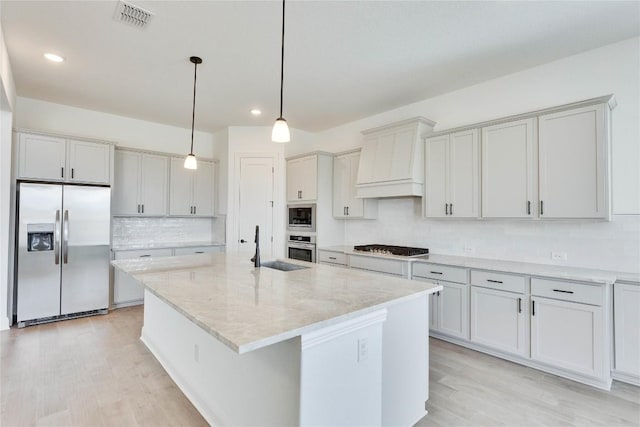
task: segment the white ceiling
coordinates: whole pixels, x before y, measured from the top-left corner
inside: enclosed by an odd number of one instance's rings
[[[614,42],[640,34],[640,1],[498,2],[356,1],[291,1],[287,3],[285,54],[284,116],[293,128],[317,131]],[[18,95],[190,128],[193,75],[189,55],[201,56],[204,61],[198,68],[196,128],[211,132],[232,125],[271,125],[278,115],[281,3],[270,1],[131,1],[155,13],[147,29],[139,30],[113,20],[117,1],[0,1],[1,19]],[[48,51],[58,52],[67,59],[63,64],[50,63],[41,56]],[[248,111],[255,106],[264,112],[261,118],[252,117]]]

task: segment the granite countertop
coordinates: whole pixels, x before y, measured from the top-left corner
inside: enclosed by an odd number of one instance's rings
[[[225,242],[201,241],[190,241],[186,242],[156,242],[134,243],[122,243],[111,245],[111,251],[137,250],[152,249],[175,248],[197,247],[204,246],[225,246]]]
[[[293,260],[285,261],[311,268],[285,272],[264,267],[256,269],[246,256],[215,253],[209,254],[179,256],[154,260],[153,258],[111,261],[115,267],[130,274],[144,285],[147,289],[236,352],[241,354],[317,330],[385,307],[405,300],[436,292],[443,288],[436,284],[386,276],[357,270],[345,269]]]
[[[459,267],[489,270],[540,277],[573,280],[596,284],[612,284],[617,281],[640,285],[640,273],[619,272],[595,269],[555,265],[489,259],[460,256],[455,256],[432,254],[413,257],[402,257],[390,255],[373,254],[353,250],[353,246],[330,246],[317,249],[322,250],[365,256],[380,257],[391,259],[400,259],[410,262],[425,262]]]

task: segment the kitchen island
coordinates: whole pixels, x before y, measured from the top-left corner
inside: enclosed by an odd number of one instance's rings
[[[208,422],[214,425],[412,425],[426,414],[425,403],[428,397],[428,295],[442,289],[439,285],[290,260],[286,261],[306,268],[294,271],[281,271],[265,267],[255,268],[245,256],[218,253],[157,259],[115,260],[114,266],[141,282],[145,288],[144,324],[141,339]]]

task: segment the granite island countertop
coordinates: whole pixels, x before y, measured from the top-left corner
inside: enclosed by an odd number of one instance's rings
[[[345,269],[293,260],[287,262],[308,267],[307,269],[285,272],[264,267],[255,268],[246,256],[216,253],[210,254],[178,256],[169,258],[151,258],[111,261],[115,267],[131,275],[143,284],[145,288],[236,352],[241,354],[317,330],[409,299],[427,295],[442,290],[441,286],[432,283],[414,281],[355,270]]]
[[[514,261],[458,256],[433,254],[410,257],[369,253],[360,251],[354,251],[353,246],[330,246],[317,248],[321,250],[343,253],[349,255],[355,255],[395,259],[411,262],[424,262],[466,268],[480,269],[540,277],[580,281],[595,284],[612,284],[617,281],[640,285],[640,274],[631,272],[618,272],[605,270],[546,264],[533,263]]]

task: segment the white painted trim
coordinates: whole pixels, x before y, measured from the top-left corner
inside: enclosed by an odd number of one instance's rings
[[[90,142],[104,144],[114,146],[118,144],[116,142],[98,139],[86,137],[70,135],[54,133],[50,132],[34,130],[30,129],[18,128],[14,128],[13,131],[15,133],[22,133],[26,134],[44,136],[75,140],[78,141]]]
[[[431,330],[429,334],[431,337],[445,341],[500,358],[549,373],[581,383],[592,386],[599,389],[610,391],[612,382],[611,376],[602,380],[576,374],[557,368],[541,363],[536,362],[530,359],[503,352],[468,341],[445,335],[439,333]]]
[[[148,154],[160,156],[164,156],[172,158],[183,158],[185,157],[175,153],[162,152],[150,150],[137,148],[131,148],[126,146],[122,146],[116,145],[115,148],[116,151],[123,151],[139,153],[144,154]],[[217,167],[219,163],[219,159],[196,156],[198,160],[212,162],[216,163]]]
[[[423,139],[439,136],[461,131],[507,123],[512,121],[516,121],[533,118],[543,115],[560,112],[577,108],[586,107],[601,104],[607,104],[611,111],[618,105],[613,94],[609,95],[561,105],[533,111],[521,114],[499,118],[491,120],[462,126],[438,131],[433,133],[422,135]]]
[[[2,319],[0,321],[0,330],[7,330],[10,328],[10,324],[9,319],[8,317],[2,317]]]
[[[360,316],[356,318],[344,321],[339,324],[327,327],[301,336],[301,351],[305,350],[335,339],[341,336],[349,334],[356,331],[385,321],[387,317],[387,308]]]
[[[635,375],[619,371],[614,369],[611,373],[613,379],[619,381],[623,382],[640,387],[640,376]]]
[[[323,151],[313,151],[311,152],[304,153],[302,154],[298,154],[290,157],[286,157],[285,160],[287,161],[310,156],[315,155],[322,155],[332,157],[335,155],[332,153],[327,152]]]
[[[362,135],[367,135],[373,133],[407,125],[425,124],[429,126],[433,127],[437,124],[436,122],[421,116],[417,116],[412,118],[377,127],[361,131]]]

